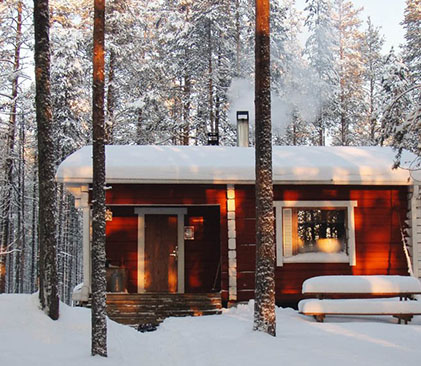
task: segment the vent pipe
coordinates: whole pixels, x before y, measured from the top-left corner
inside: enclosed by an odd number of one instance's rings
[[[237,111],[237,146],[240,147],[248,147],[249,145],[249,112],[247,111]]]

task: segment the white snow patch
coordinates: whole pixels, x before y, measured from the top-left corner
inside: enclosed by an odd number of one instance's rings
[[[328,323],[316,323],[312,318],[300,315],[295,310],[277,308],[277,338],[261,333],[252,331],[253,304],[243,305],[226,311],[221,315],[199,317],[167,319],[155,332],[142,333],[108,320],[108,359],[90,356],[90,310],[81,308],[70,308],[61,304],[59,321],[52,321],[39,309],[36,296],[26,295],[0,295],[0,365],[27,366],[69,366],[82,365],[86,366],[111,365],[137,366],[141,365],[156,366],[160,365],[183,366],[187,365],[202,366],[237,365],[246,366],[287,364],[293,366],[303,365],[322,366],[339,364],[343,366],[366,365],[374,366],[405,365],[417,365],[421,357],[419,342],[421,331],[421,317],[416,316],[409,325],[398,325],[393,317],[330,317]]]
[[[302,284],[302,293],[380,293],[384,294],[391,293],[421,293],[421,283],[417,278],[408,276],[380,276],[382,275],[364,276],[345,275],[341,276],[319,276],[308,279]]]
[[[317,299],[306,299],[299,302],[299,311],[301,312],[310,314],[315,313],[322,313],[327,314],[331,313],[358,314],[421,314],[421,301],[399,301],[399,298],[385,300],[383,299],[340,299],[336,300],[328,299],[321,300]]]
[[[342,252],[338,253],[322,253],[302,253],[289,257],[283,257],[283,262],[286,263],[349,263],[349,257],[346,253]]]

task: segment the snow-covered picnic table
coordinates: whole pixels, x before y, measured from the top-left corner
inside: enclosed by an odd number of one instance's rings
[[[315,317],[317,321],[322,322],[326,315],[391,315],[397,317],[399,321],[404,320],[406,324],[415,315],[421,315],[421,302],[414,300],[414,295],[421,294],[421,282],[416,278],[408,276],[378,276],[322,276],[310,278],[303,283],[302,289],[302,293],[307,296],[313,296],[318,297],[300,301],[299,306],[299,313],[307,315],[311,315]],[[390,297],[398,297],[399,299],[394,299]],[[375,299],[368,297],[377,297]]]

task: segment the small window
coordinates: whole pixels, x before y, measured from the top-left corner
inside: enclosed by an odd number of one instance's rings
[[[277,252],[277,265],[290,262],[349,262],[351,266],[355,264],[354,214],[353,209],[356,205],[356,201],[334,201],[330,202],[314,201],[309,202],[303,201],[284,201],[275,203],[276,212]]]

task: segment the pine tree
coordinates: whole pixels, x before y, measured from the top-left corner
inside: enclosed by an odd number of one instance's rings
[[[39,186],[39,246],[40,250],[39,271],[39,293],[41,306],[54,321],[59,318],[59,303],[57,285],[56,250],[57,245],[56,236],[56,212],[55,199],[56,195],[55,176],[55,164],[56,158],[54,150],[52,111],[52,106],[50,90],[50,57],[49,34],[49,5],[48,0],[34,0],[35,49],[36,112],[38,135],[38,164]]]
[[[338,41],[337,57],[338,63],[339,87],[339,92],[337,98],[337,107],[336,124],[333,135],[333,143],[337,145],[343,145],[343,146],[355,144],[354,128],[361,117],[362,111],[361,107],[362,93],[362,86],[363,64],[361,54],[361,44],[362,34],[359,29],[361,24],[359,14],[362,9],[355,9],[350,1],[342,0],[334,0],[334,6],[335,10],[334,15],[334,23],[337,31]]]
[[[317,134],[315,139],[315,144],[320,145],[325,145],[325,135],[326,131],[332,124],[332,114],[335,109],[335,97],[338,92],[338,82],[337,78],[338,72],[335,57],[335,51],[337,48],[337,34],[332,21],[332,5],[331,0],[307,0],[306,12],[308,13],[306,22],[310,35],[306,43],[305,53],[314,74],[313,79],[313,90],[318,97],[313,100],[313,109],[318,110],[313,120],[313,124]]]
[[[418,153],[419,133],[416,123],[409,119],[411,105],[412,101],[410,92],[411,86],[409,72],[408,68],[401,57],[395,54],[393,46],[390,52],[386,59],[383,69],[382,85],[383,95],[381,123],[381,144],[391,145],[401,150],[408,149]]]
[[[272,168],[271,107],[270,84],[270,10],[269,0],[256,0],[256,35],[255,56],[256,60],[255,89],[256,135],[256,146],[255,150],[256,158],[256,266],[254,324],[254,330],[262,331],[274,336],[276,335],[275,294],[275,280],[274,276],[275,258],[273,201]]]
[[[93,178],[92,205],[92,336],[91,352],[93,356],[98,355],[103,357],[107,357],[107,334],[106,309],[105,250],[105,153],[104,139],[105,137],[104,118],[104,95],[105,51],[104,44],[105,22],[105,0],[94,0],[94,30],[93,71]]]
[[[274,135],[277,131],[278,136],[275,136],[274,143],[284,145],[300,145],[313,143],[316,134],[313,127],[314,117],[319,111],[320,95],[317,95],[318,91],[314,86],[321,84],[317,74],[312,71],[307,62],[303,57],[303,49],[300,43],[299,36],[302,32],[302,28],[303,20],[300,13],[294,8],[295,0],[283,0],[281,3],[285,13],[285,19],[283,20],[284,36],[281,55],[283,72],[280,79],[272,81],[279,84],[279,99],[275,104],[275,108],[280,109],[282,113],[273,113],[272,120]]]
[[[91,111],[89,91],[91,87],[91,81],[89,77],[91,70],[90,63],[92,38],[90,29],[84,28],[91,23],[85,17],[86,1],[78,1],[79,6],[76,10],[76,3],[68,1],[63,5],[60,0],[55,0],[52,8],[53,20],[52,24],[51,51],[52,62],[51,73],[53,109],[54,110],[55,130],[58,155],[58,163],[79,148],[87,144],[91,139],[90,115]],[[71,20],[75,10],[78,16],[83,20],[82,24],[74,24]]]
[[[381,82],[384,62],[382,54],[382,48],[384,43],[384,39],[380,34],[380,29],[374,26],[369,16],[367,23],[367,27],[363,35],[361,50],[364,69],[363,74],[363,78],[365,86],[364,90],[366,90],[364,99],[365,105],[365,116],[358,127],[359,131],[359,136],[358,141],[364,145],[374,145],[378,142],[379,124]]]
[[[405,30],[404,59],[408,66],[413,78],[416,80],[421,80],[421,0],[407,0],[404,15],[404,20],[402,24]]]

